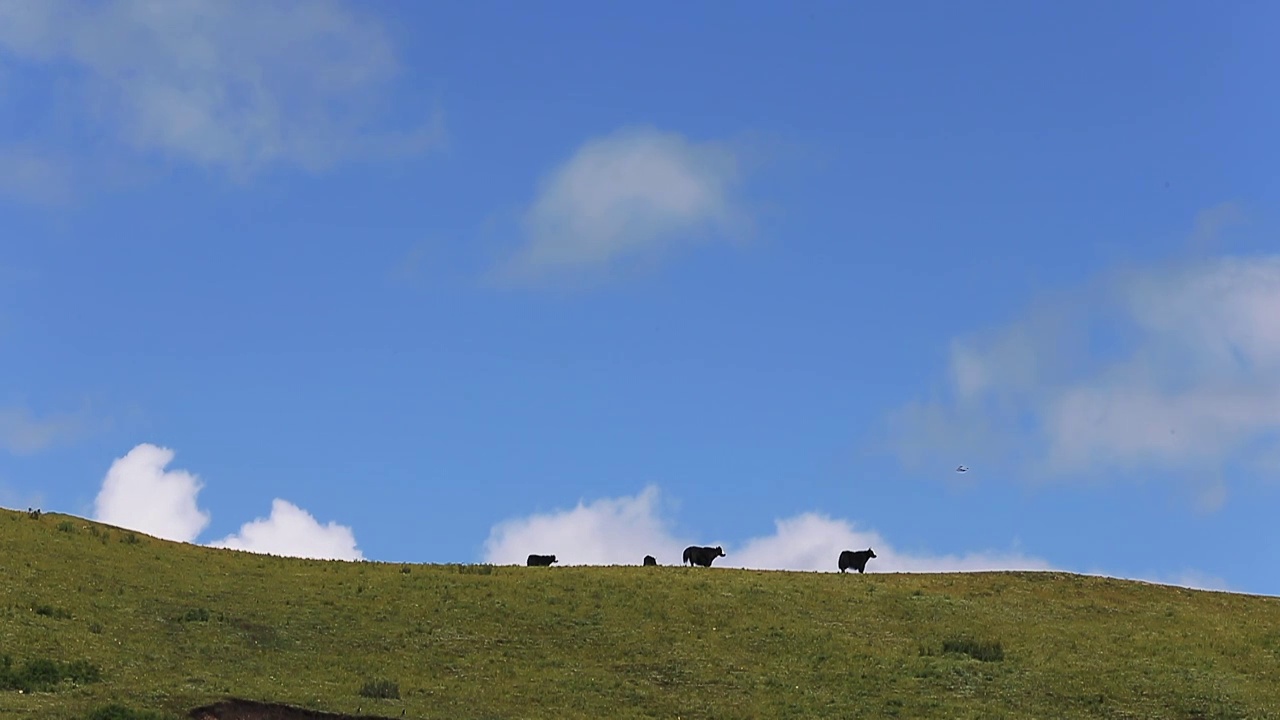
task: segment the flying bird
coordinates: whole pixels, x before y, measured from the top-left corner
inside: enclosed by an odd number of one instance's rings
[[[968,471],[967,467],[963,465],[959,465],[956,469],[955,472],[960,473],[964,473]]]

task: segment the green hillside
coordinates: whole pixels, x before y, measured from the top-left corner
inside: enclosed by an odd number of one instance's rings
[[[1280,599],[1196,591],[1060,573],[876,574],[852,575],[667,567],[508,567],[331,562],[279,558],[172,543],[63,515],[0,512],[0,653],[10,661],[0,672],[0,718],[81,718],[111,702],[176,714],[230,695],[340,712],[415,718],[1280,718]],[[44,677],[45,691],[19,692],[15,687]]]

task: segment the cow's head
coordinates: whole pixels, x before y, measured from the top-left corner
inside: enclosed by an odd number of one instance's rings
[[[868,558],[875,558],[877,557],[873,550],[869,548],[868,547],[867,554]]]
[[[726,556],[721,546],[717,546],[715,549],[717,553],[716,557],[722,557]]]
[[[551,555],[550,554],[548,562],[553,563],[557,562],[557,559],[555,555]]]

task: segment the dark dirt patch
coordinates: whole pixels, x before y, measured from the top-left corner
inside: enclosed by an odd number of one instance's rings
[[[187,716],[193,720],[387,720],[387,716],[365,715],[352,715],[319,711],[277,703],[269,703],[233,698],[229,698],[217,703],[192,709]]]

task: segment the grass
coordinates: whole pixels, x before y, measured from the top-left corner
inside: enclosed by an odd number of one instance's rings
[[[0,690],[0,719],[163,718],[233,695],[330,711],[414,718],[1144,718],[1197,719],[1280,718],[1280,599],[1199,591],[1063,573],[886,574],[793,573],[676,567],[526,567],[482,565],[416,565],[288,559],[173,543],[107,526],[70,533],[57,530],[61,521],[91,529],[95,523],[52,513],[30,522],[25,514],[0,511],[0,649],[15,673],[33,661],[98,670],[97,681],[62,680],[39,691]]]

